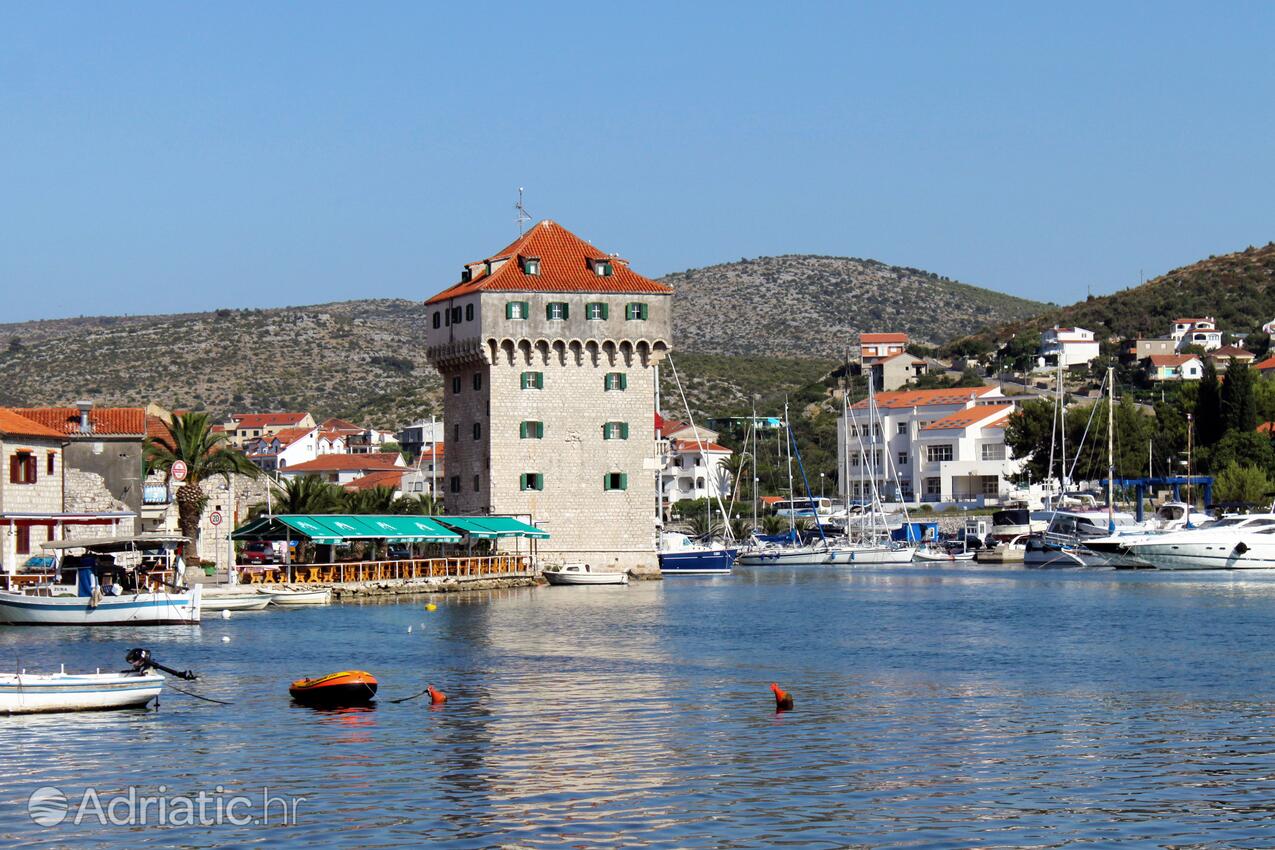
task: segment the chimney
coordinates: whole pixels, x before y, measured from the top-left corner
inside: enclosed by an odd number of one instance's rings
[[[80,424],[79,429],[80,433],[85,434],[92,433],[92,425],[90,419],[90,413],[94,403],[90,400],[81,400],[76,402],[80,415]]]

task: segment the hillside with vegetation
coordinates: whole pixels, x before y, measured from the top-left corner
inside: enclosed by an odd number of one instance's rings
[[[1267,341],[1260,327],[1275,318],[1275,242],[1228,254],[1216,256],[1171,271],[1141,285],[1060,308],[1045,311],[1029,320],[1005,323],[950,343],[948,350],[980,353],[1016,337],[1029,337],[1055,325],[1078,326],[1094,331],[1099,340],[1166,336],[1174,318],[1211,316],[1217,319],[1220,329],[1230,334],[1249,334],[1249,342],[1263,351]]]
[[[803,255],[785,255],[720,264],[668,275],[663,280],[678,292],[673,324],[675,344],[682,350],[717,354],[841,359],[859,332],[904,331],[916,341],[933,345],[986,327],[1025,319],[1047,309],[1047,305],[964,284],[930,272],[855,258]]]

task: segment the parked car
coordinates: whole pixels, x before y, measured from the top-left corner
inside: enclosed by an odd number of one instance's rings
[[[274,564],[278,560],[272,543],[264,541],[255,541],[248,543],[244,546],[240,556],[240,562],[246,564]]]
[[[386,555],[389,560],[403,560],[410,559],[412,555],[410,547],[403,544],[389,544],[386,548]]]

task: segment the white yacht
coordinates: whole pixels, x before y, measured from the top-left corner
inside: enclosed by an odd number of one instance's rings
[[[1179,530],[1128,541],[1125,545],[1130,554],[1159,569],[1170,570],[1245,569],[1275,569],[1275,513],[1227,516],[1204,524],[1200,528]]]

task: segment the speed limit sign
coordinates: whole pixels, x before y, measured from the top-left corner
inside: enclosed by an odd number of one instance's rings
[[[209,522],[214,526],[218,526],[222,523],[223,519],[221,512],[217,511],[213,511],[209,517]]]

